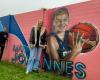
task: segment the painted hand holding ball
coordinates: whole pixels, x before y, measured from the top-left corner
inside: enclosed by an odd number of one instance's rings
[[[77,56],[78,55],[81,53],[85,53],[90,51],[94,49],[95,49],[95,48],[97,45],[99,41],[99,35],[96,28],[91,24],[89,23],[79,23],[77,24],[70,29],[70,32],[68,38],[68,44],[71,46],[72,50],[70,53],[72,54],[68,56],[68,55],[64,57],[64,60],[68,60],[69,59],[73,61]]]
[[[97,30],[92,24],[88,23],[79,23],[77,24],[70,29],[73,33],[74,31],[74,36],[78,35],[79,32],[79,36],[83,34],[85,34],[81,37],[83,38],[82,41],[82,42],[86,42],[83,44],[82,51],[80,52],[85,53],[89,51],[90,51],[96,47],[99,41],[99,35]],[[78,39],[76,38],[78,37],[74,37],[74,40]]]

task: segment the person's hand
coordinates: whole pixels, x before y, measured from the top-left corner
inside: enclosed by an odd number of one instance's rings
[[[40,47],[44,48],[48,45],[39,45]]]
[[[77,33],[75,37],[74,33],[72,33],[72,37],[73,37],[72,58],[76,58],[77,55],[81,53],[82,50],[82,47],[83,47],[84,43],[85,43],[89,41],[89,39],[83,40],[84,34],[80,35],[79,32]],[[76,37],[76,38],[75,38]]]
[[[30,49],[31,49],[35,46],[33,44],[30,44]]]

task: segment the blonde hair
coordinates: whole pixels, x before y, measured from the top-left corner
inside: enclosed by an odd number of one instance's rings
[[[54,12],[52,20],[53,20],[52,23],[52,30],[50,31],[55,32],[56,32],[55,26],[56,26],[55,20],[58,15],[66,14],[68,17],[69,19],[69,13],[67,8],[63,7],[64,8],[60,8],[58,9]]]

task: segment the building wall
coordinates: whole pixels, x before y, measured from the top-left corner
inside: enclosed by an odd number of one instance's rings
[[[97,29],[100,34],[100,26],[99,28],[100,24],[100,1],[98,0],[92,0],[90,1],[89,1],[77,4],[67,6],[63,6],[68,8],[70,21],[68,28],[69,29],[74,25],[80,22],[88,22],[94,25]],[[46,10],[44,13],[43,10],[34,11],[21,14],[18,14],[14,15],[16,21],[21,31],[22,32],[27,43],[28,44],[29,44],[29,40],[31,28],[35,25],[36,25],[36,24],[38,20],[39,19],[44,17],[44,23],[48,32],[50,32],[51,28],[52,24],[51,26],[52,20],[52,14],[57,8],[53,9]],[[80,55],[76,58],[74,63],[79,62],[81,62],[85,64],[86,66],[86,78],[83,80],[99,80],[100,78],[99,74],[100,72],[100,61],[99,63],[100,59],[99,51],[100,47],[100,43],[98,43],[97,47],[93,50],[89,52],[82,54],[81,52]],[[15,60],[15,55],[16,53],[19,54],[22,52],[24,55],[24,57],[26,57],[26,53],[24,49],[23,50],[23,45],[21,40],[16,36],[18,35],[10,34],[9,35],[9,39],[6,45],[7,45],[4,52],[3,59],[4,60],[11,61],[9,62],[15,61],[17,63],[21,61],[22,60]],[[75,76],[74,74],[74,79],[77,80],[78,80]],[[25,62],[20,63],[23,64],[25,64]],[[26,60],[27,62],[27,57]]]

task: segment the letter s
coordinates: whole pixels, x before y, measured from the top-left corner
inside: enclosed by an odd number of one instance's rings
[[[79,79],[84,79],[86,76],[86,72],[83,70],[87,68],[86,67],[83,63],[79,62],[75,64],[75,69],[79,72],[75,72],[76,77]]]

